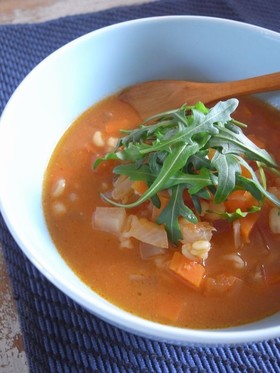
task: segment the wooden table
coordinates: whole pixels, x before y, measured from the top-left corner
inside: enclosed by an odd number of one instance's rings
[[[153,1],[151,0],[0,0],[0,24],[32,23],[45,21],[68,15],[81,14],[102,10],[123,5],[129,5],[143,3]],[[11,287],[5,265],[2,248],[0,244],[0,373],[27,373],[28,369],[19,320],[14,301]]]
[[[68,15],[72,15],[93,12],[123,5],[130,5],[150,2],[153,0],[0,0],[0,24],[31,23],[44,21]]]

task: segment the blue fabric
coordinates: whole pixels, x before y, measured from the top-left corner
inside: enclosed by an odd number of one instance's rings
[[[269,340],[265,342],[228,347],[195,347],[170,345],[142,338],[115,328],[90,314],[54,287],[49,281],[45,279],[21,252],[12,238],[0,215],[0,238],[12,283],[21,321],[27,355],[31,372],[129,372],[134,373],[143,372],[278,372],[280,363],[280,339]],[[205,15],[233,19],[262,26],[280,32],[280,2],[276,0],[257,0],[253,1],[231,0],[207,0],[203,2],[194,0],[162,0],[143,5],[116,8],[96,13],[67,17],[45,23],[37,24],[10,25],[0,26],[0,114],[15,89],[28,72],[46,56],[64,44],[81,35],[107,25],[126,20],[150,16],[183,14],[188,15]]]

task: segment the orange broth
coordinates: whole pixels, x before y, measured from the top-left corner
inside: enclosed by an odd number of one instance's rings
[[[139,124],[140,119],[136,112],[127,104],[114,97],[110,97],[84,112],[67,131],[58,144],[52,156],[45,175],[43,195],[43,207],[50,234],[61,255],[76,274],[91,288],[109,301],[131,313],[156,322],[190,328],[217,328],[230,327],[254,321],[263,318],[280,310],[280,235],[271,233],[268,223],[269,204],[265,205],[250,237],[250,242],[237,251],[247,266],[240,268],[235,268],[231,261],[223,259],[225,255],[235,253],[232,224],[224,221],[214,222],[217,231],[213,233],[212,248],[206,263],[206,277],[218,274],[230,274],[242,280],[233,291],[217,291],[205,286],[205,281],[197,291],[181,281],[162,264],[170,261],[175,248],[171,248],[161,257],[142,260],[137,246],[130,249],[120,248],[118,239],[112,234],[92,229],[92,214],[97,206],[109,206],[100,197],[100,193],[109,189],[112,185],[112,175],[113,161],[102,163],[95,171],[92,164],[96,158],[104,153],[104,148],[95,145],[92,140],[93,134],[99,130],[103,133],[103,140],[117,136],[119,128],[132,128]],[[247,97],[240,99],[239,107],[232,117],[248,124],[247,134],[252,134],[264,144],[267,150],[279,161],[280,113],[257,99]],[[275,176],[270,176],[269,181],[272,185],[279,183]],[[141,208],[132,210],[136,214]],[[58,188],[58,180],[63,180]]]

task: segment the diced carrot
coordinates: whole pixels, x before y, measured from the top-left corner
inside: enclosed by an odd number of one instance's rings
[[[135,192],[140,195],[144,194],[148,188],[147,183],[145,181],[141,180],[136,180],[138,181],[133,181],[131,185],[131,186],[134,191]]]
[[[168,322],[172,323],[177,321],[183,309],[184,305],[184,299],[170,295],[171,294],[166,294],[162,296],[161,296],[159,300],[156,305],[156,312],[158,316],[159,316]]]
[[[240,232],[241,236],[244,241],[244,242],[249,243],[250,241],[250,235],[259,217],[259,213],[251,213],[244,217],[239,219],[240,225]]]
[[[199,263],[195,261],[190,260],[185,257],[180,253],[176,251],[173,256],[169,265],[169,269],[189,284],[197,288],[200,286],[202,281],[205,274],[205,270],[204,266]]]
[[[251,207],[259,205],[256,199],[247,191],[241,190],[235,190],[229,195],[227,199],[224,203],[226,208],[226,211],[231,213],[236,211],[239,208],[244,212],[248,211]]]
[[[109,122],[105,125],[105,132],[110,135],[120,135],[120,130],[124,129],[128,129],[130,126],[130,122],[125,118],[126,119],[113,120]]]

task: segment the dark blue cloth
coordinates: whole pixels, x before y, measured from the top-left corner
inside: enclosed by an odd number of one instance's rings
[[[178,346],[153,341],[133,335],[113,327],[90,314],[58,290],[46,280],[21,252],[12,238],[0,215],[0,238],[14,291],[14,295],[20,315],[25,345],[31,372],[135,372],[278,372],[280,363],[280,338],[259,343],[228,347],[200,347]],[[150,16],[169,15],[205,15],[232,19],[250,23],[268,28],[280,32],[280,2],[276,0],[208,0],[203,1],[189,0],[163,0],[141,5],[115,8],[97,13],[67,17],[45,23],[37,24],[10,25],[0,26],[0,113],[17,86],[30,70],[50,53],[71,40],[86,33],[104,26],[126,20]]]

